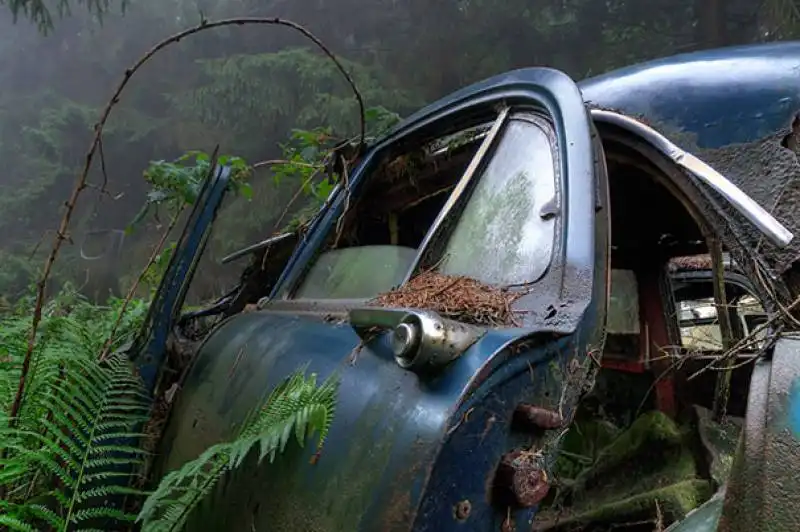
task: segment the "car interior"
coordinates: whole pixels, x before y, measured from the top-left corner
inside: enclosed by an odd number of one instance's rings
[[[717,372],[706,372],[689,381],[689,377],[722,352],[721,334],[717,317],[709,259],[704,264],[706,275],[697,277],[692,283],[676,278],[674,262],[681,257],[708,256],[709,250],[699,225],[662,166],[655,163],[660,157],[637,140],[620,132],[600,128],[607,163],[611,210],[611,284],[606,343],[597,394],[607,412],[615,413],[621,422],[630,422],[637,412],[630,413],[630,405],[640,405],[638,412],[656,408],[674,416],[696,404],[711,409]],[[726,297],[732,321],[734,340],[741,339],[765,318],[761,305],[741,283],[726,282]],[[751,365],[745,364],[733,372],[728,411],[733,416],[745,416]]]

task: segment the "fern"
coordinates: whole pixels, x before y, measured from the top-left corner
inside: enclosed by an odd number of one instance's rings
[[[156,532],[179,531],[183,529],[192,511],[213,489],[219,479],[227,472],[240,466],[255,447],[259,449],[259,464],[266,456],[272,462],[277,454],[283,452],[293,433],[300,446],[304,444],[305,438],[319,431],[318,449],[322,446],[330,428],[334,414],[338,382],[333,376],[318,387],[315,373],[306,378],[302,369],[285,381],[272,392],[263,406],[255,411],[243,426],[243,430],[235,441],[212,446],[196,459],[187,463],[180,469],[167,474],[145,503],[138,518],[143,523],[142,532]]]
[[[135,426],[148,418],[149,402],[139,379],[125,355],[115,354],[102,364],[96,362],[99,349],[115,317],[114,309],[93,307],[73,293],[48,304],[29,373],[27,391],[15,425],[11,429],[6,414],[0,415],[0,445],[4,450],[0,463],[0,487],[5,495],[0,503],[0,525],[11,530],[68,530],[108,528],[108,522],[133,521],[136,516],[120,510],[116,500],[139,492],[128,487],[133,470],[142,460],[143,451],[131,443],[140,437],[132,431]],[[4,366],[0,370],[0,400],[4,407],[9,403],[17,381],[28,328],[20,325],[24,318],[13,316],[0,321],[0,351]],[[138,326],[138,312],[136,308],[115,340],[118,345]]]

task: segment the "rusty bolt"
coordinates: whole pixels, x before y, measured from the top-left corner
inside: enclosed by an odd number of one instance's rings
[[[504,491],[504,498],[510,499],[506,502],[525,508],[533,507],[546,497],[549,491],[549,483],[546,472],[538,464],[536,455],[530,451],[516,450],[504,455],[501,459],[496,475],[496,487]]]
[[[471,504],[469,500],[462,500],[455,505],[454,512],[456,519],[460,521],[464,521],[467,520],[471,512]]]
[[[559,428],[562,426],[564,421],[561,415],[557,412],[525,403],[521,403],[517,407],[514,413],[514,419],[519,423],[524,426],[547,430]]]

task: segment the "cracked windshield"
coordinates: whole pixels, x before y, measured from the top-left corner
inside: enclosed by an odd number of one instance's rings
[[[800,520],[800,406],[797,332],[800,313],[800,0],[455,0],[444,2],[416,0],[0,0],[0,154],[7,170],[0,179],[0,531],[44,532],[111,531],[443,532],[454,531],[650,532],[793,531]],[[653,129],[701,162],[654,143]]]

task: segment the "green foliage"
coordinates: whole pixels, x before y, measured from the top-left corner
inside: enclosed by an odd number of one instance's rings
[[[10,301],[14,301],[27,292],[34,280],[36,271],[31,259],[20,253],[13,253],[0,249],[0,297],[4,297]]]
[[[142,385],[125,354],[113,354],[103,363],[97,361],[98,354],[115,320],[121,302],[113,302],[110,308],[93,307],[74,292],[66,292],[46,306],[27,381],[25,397],[14,426],[10,424],[6,413],[15,393],[27,342],[30,319],[22,314],[7,316],[0,321],[0,425],[0,441],[5,452],[0,460],[0,488],[6,496],[0,504],[0,519],[10,530],[71,530],[100,527],[99,523],[131,521],[135,517],[107,504],[108,498],[140,493],[127,486],[132,474],[130,468],[141,462],[143,452],[129,441],[136,439],[135,426],[148,418],[149,405]],[[126,316],[112,344],[117,347],[128,341],[143,319],[146,305],[138,301]]]
[[[211,157],[205,152],[192,150],[171,162],[161,160],[151,162],[144,174],[145,181],[151,185],[145,204],[128,227],[128,233],[143,219],[152,207],[166,206],[171,216],[176,216],[186,206],[193,205],[211,171]],[[248,181],[252,170],[241,157],[225,155],[217,157],[217,164],[221,166],[230,166],[232,171],[230,182],[232,187],[243,196],[248,199],[252,198],[252,189]]]
[[[136,428],[149,419],[149,399],[126,354],[115,352],[104,362],[96,358],[111,331],[122,302],[114,299],[108,307],[95,307],[69,288],[44,308],[42,324],[28,379],[27,393],[15,425],[11,426],[6,415],[16,390],[30,326],[27,308],[0,318],[0,441],[5,452],[0,459],[0,488],[5,497],[0,503],[0,524],[8,530],[31,531],[55,530],[118,529],[137,518],[123,511],[114,499],[144,496],[145,492],[129,487],[136,469],[144,460],[144,451],[134,444],[141,437]],[[214,445],[195,460],[167,475],[145,503],[139,516],[145,531],[181,530],[190,514],[226,472],[240,466],[254,448],[259,448],[259,462],[268,455],[271,461],[284,450],[293,433],[300,446],[317,432],[319,450],[332,424],[339,381],[334,376],[317,386],[316,376],[301,369],[276,388],[259,408],[255,409],[235,441]],[[111,345],[114,349],[124,350],[142,323],[148,306],[146,301],[132,300]]]
[[[186,92],[170,97],[173,103],[180,112],[198,119],[201,123],[224,129],[242,141],[238,148],[239,153],[251,151],[265,135],[274,138],[282,136],[292,128],[330,127],[332,131],[353,133],[358,130],[360,120],[356,100],[340,73],[328,58],[303,47],[286,49],[272,53],[234,55],[223,59],[203,60],[199,62],[205,77],[204,82]],[[419,103],[405,91],[383,85],[378,71],[355,62],[343,60],[344,66],[351,74],[368,105],[373,106],[382,105],[402,111]]]
[[[0,4],[8,4],[15,22],[20,14],[37,25],[40,31],[45,34],[53,29],[52,3],[44,0],[0,0]],[[104,12],[108,10],[113,2],[109,0],[74,0],[74,2],[86,8],[91,13],[101,18]],[[62,18],[70,14],[70,0],[56,0],[55,9],[58,17]],[[124,9],[127,4],[127,0],[120,0],[119,5]]]
[[[258,464],[268,455],[271,463],[278,453],[282,453],[293,434],[302,447],[307,437],[319,432],[318,451],[323,444],[332,423],[335,407],[338,382],[334,376],[317,387],[315,373],[307,378],[301,369],[275,389],[267,399],[264,406],[254,412],[234,442],[215,444],[196,459],[187,463],[180,469],[167,474],[162,480],[157,490],[151,494],[145,503],[138,518],[143,524],[142,531],[148,532],[182,531],[191,512],[213,489],[219,479],[228,471],[240,467],[255,448],[259,449]]]

